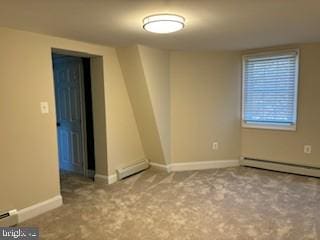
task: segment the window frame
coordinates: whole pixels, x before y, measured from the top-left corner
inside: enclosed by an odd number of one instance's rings
[[[242,79],[241,83],[242,87],[241,104],[241,127],[244,128],[263,129],[270,130],[297,131],[298,115],[298,109],[299,83],[300,53],[300,49],[285,49],[287,50],[271,51],[248,54],[242,56],[242,75],[241,79]],[[245,79],[246,67],[245,69],[247,59],[256,57],[257,58],[267,58],[279,56],[287,54],[289,55],[293,53],[297,54],[296,55],[296,59],[295,66],[296,66],[295,73],[295,88],[294,111],[294,115],[295,123],[291,125],[292,124],[270,123],[249,123],[244,120],[245,112],[245,102],[244,98],[245,94]]]

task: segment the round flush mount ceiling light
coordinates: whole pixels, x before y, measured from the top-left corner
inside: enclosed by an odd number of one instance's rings
[[[144,18],[143,21],[143,28],[147,31],[155,33],[165,34],[175,32],[180,30],[184,28],[185,19],[181,16],[172,14],[154,14],[156,15],[151,15]]]

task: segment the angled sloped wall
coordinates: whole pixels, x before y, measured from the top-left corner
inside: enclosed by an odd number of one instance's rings
[[[154,114],[156,123],[158,130],[162,148],[165,159],[167,164],[171,162],[171,156],[170,147],[171,143],[170,138],[170,89],[169,64],[169,52],[167,51],[161,50],[139,45],[138,48],[143,69],[145,78],[147,85]]]
[[[132,46],[134,47],[121,48],[117,49],[117,52],[123,75],[126,83],[127,89],[129,95],[136,120],[140,136],[144,149],[146,157],[152,162],[160,164],[164,164],[166,163],[164,151],[161,142],[159,131],[157,124],[155,112],[153,107],[151,94],[146,77],[138,46]]]

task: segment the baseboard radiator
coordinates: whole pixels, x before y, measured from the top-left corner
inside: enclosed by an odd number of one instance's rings
[[[311,167],[298,165],[294,164],[282,163],[257,159],[248,158],[242,157],[240,161],[240,165],[242,166],[246,166],[259,168],[264,169],[276,171],[290,173],[308,176],[316,177],[320,177],[320,168]]]
[[[144,160],[140,162],[131,166],[124,168],[118,169],[116,170],[117,172],[118,179],[120,180],[127,177],[142,171],[148,168],[149,168],[149,162],[146,160]]]
[[[0,213],[0,226],[3,227],[9,227],[17,225],[18,221],[17,209],[16,211],[15,209],[7,212],[4,212]]]

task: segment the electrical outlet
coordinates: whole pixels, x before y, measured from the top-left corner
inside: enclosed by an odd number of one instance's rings
[[[217,142],[213,142],[212,145],[212,149],[214,150],[218,150],[219,146],[219,143]]]
[[[48,102],[40,102],[40,107],[42,115],[43,114],[48,114],[49,112],[49,107]]]
[[[304,153],[307,154],[311,154],[312,153],[312,149],[311,145],[304,145]]]

